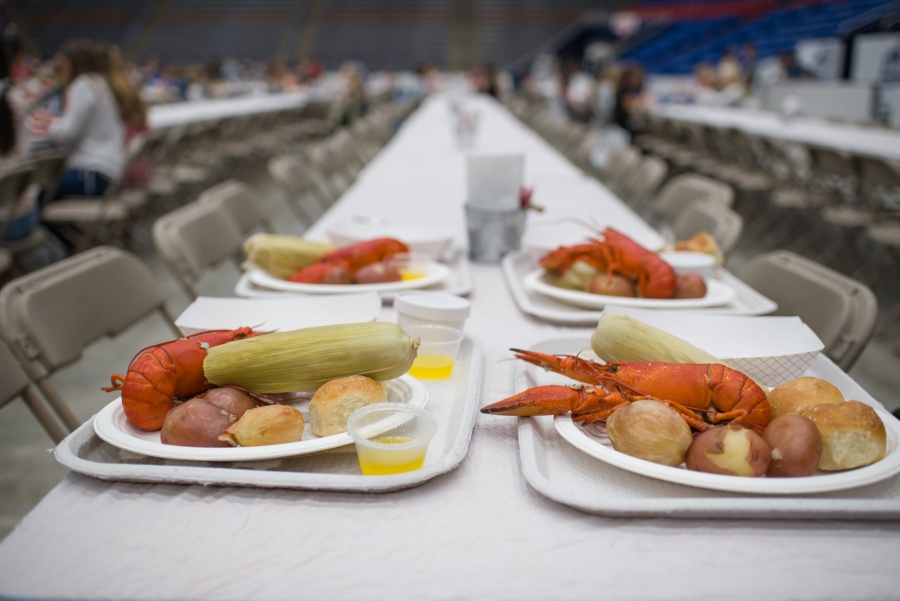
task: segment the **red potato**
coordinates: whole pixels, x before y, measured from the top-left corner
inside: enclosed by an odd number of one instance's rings
[[[354,280],[356,284],[370,284],[402,281],[402,276],[399,270],[392,264],[382,262],[378,262],[363,267],[357,271]]]
[[[810,476],[816,473],[823,448],[822,438],[817,427],[810,419],[794,414],[785,414],[774,418],[765,429],[762,436],[771,449],[771,460],[767,473],[769,477],[795,477]]]
[[[220,387],[211,389],[200,396],[209,403],[224,410],[240,419],[245,412],[256,407],[257,405],[253,398],[248,393],[233,387]]]
[[[765,441],[756,433],[737,424],[730,424],[705,431],[696,436],[685,457],[685,465],[690,470],[714,474],[754,477],[760,477],[766,473],[771,459],[771,452]]]
[[[600,273],[591,278],[587,288],[587,292],[602,295],[622,297],[636,297],[636,292],[635,283],[629,279],[616,274],[612,274]]]
[[[193,398],[170,410],[166,415],[160,436],[162,444],[197,447],[224,447],[231,446],[226,442],[217,439],[229,426],[237,421],[235,416],[201,398]]]
[[[688,273],[676,276],[676,290],[673,298],[678,299],[685,299],[702,298],[706,296],[707,292],[707,286],[703,277],[696,273]]]

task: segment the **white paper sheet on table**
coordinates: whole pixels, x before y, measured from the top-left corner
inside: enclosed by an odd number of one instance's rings
[[[498,209],[517,209],[519,201],[518,196],[520,187],[523,183],[524,161],[524,156],[520,154],[472,154],[467,157],[467,201],[474,205],[490,207]]]
[[[373,291],[357,294],[322,296],[305,296],[295,295],[287,297],[260,299],[197,297],[177,319],[175,323],[186,336],[203,330],[230,329],[246,326],[262,330],[289,331],[309,327],[342,323],[373,321],[377,318],[382,304],[379,295]]]

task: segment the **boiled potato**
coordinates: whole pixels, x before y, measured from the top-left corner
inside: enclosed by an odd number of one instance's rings
[[[228,447],[228,443],[217,439],[231,424],[236,422],[235,416],[227,411],[208,402],[201,398],[193,398],[172,409],[167,413],[161,432],[161,442],[164,444],[197,447]]]
[[[402,281],[402,276],[397,267],[389,263],[379,262],[365,266],[358,270],[354,278],[355,283],[360,284],[371,284]]]
[[[688,273],[676,276],[676,290],[673,298],[678,299],[685,299],[702,298],[707,295],[707,286],[703,277],[696,273]]]
[[[707,473],[751,477],[758,477],[765,474],[769,466],[771,454],[768,446],[764,440],[754,432],[737,424],[729,424],[702,432],[694,440],[685,457],[685,464],[688,469]]]
[[[212,389],[201,395],[204,400],[224,410],[233,415],[238,419],[247,411],[256,407],[256,403],[248,393],[233,387],[219,387]]]
[[[586,291],[590,293],[612,296],[623,297],[636,297],[636,289],[633,281],[617,274],[612,274],[600,273],[591,278]]]
[[[766,428],[762,436],[771,450],[771,461],[766,475],[772,477],[801,477],[815,474],[823,449],[822,439],[818,429],[811,420],[799,415],[791,414],[784,414],[773,419]]]

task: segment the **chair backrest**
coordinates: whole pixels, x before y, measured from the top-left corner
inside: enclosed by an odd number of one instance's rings
[[[723,253],[727,253],[733,249],[740,237],[743,227],[743,219],[741,215],[718,202],[706,200],[701,202],[696,202],[691,205],[678,216],[671,225],[671,229],[678,240],[686,240],[698,233],[704,231],[711,235],[716,241]]]
[[[197,296],[196,286],[205,271],[226,259],[233,258],[242,248],[244,236],[230,213],[221,210],[216,204],[194,202],[177,209],[157,219],[152,229],[154,244],[165,264],[192,299]]]
[[[823,340],[825,354],[844,370],[848,371],[871,338],[877,318],[877,300],[872,290],[865,285],[828,267],[789,251],[780,250],[761,255],[750,261],[740,273],[740,278],[779,305],[774,315],[797,315]]]
[[[258,193],[247,185],[237,180],[227,180],[202,192],[198,198],[198,202],[212,204],[229,213],[240,229],[244,237],[255,230],[262,229],[268,232],[275,231],[258,197]]]
[[[86,347],[104,337],[117,335],[142,319],[154,313],[162,315],[174,333],[178,332],[160,289],[150,269],[138,258],[128,251],[101,245],[10,281],[0,291],[0,335],[8,344],[28,375],[38,386],[69,429],[78,428],[79,423],[48,379],[55,371],[80,359]]]
[[[611,153],[606,164],[602,169],[601,180],[604,184],[617,191],[627,184],[629,179],[641,164],[642,153],[635,146],[627,145]]]
[[[642,205],[651,198],[660,186],[668,173],[668,164],[662,159],[655,156],[645,156],[640,160],[640,164],[626,183],[622,192],[625,200],[636,205]]]
[[[34,165],[32,161],[24,161],[0,173],[0,239],[2,239],[10,222],[16,211],[20,198],[33,179]]]
[[[734,191],[728,184],[709,177],[693,173],[688,173],[674,177],[664,186],[655,199],[652,209],[656,216],[666,222],[671,224],[678,216],[682,212],[695,202],[706,200],[717,202],[727,207],[732,207],[734,200]]]
[[[55,194],[60,179],[65,169],[68,154],[56,151],[48,151],[34,155],[30,161],[34,168],[32,182],[43,189],[45,197],[52,198]]]

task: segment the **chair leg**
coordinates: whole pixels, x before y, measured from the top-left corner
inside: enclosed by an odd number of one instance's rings
[[[68,427],[71,432],[79,427],[81,423],[67,406],[54,388],[45,379],[36,383],[51,406],[60,418],[64,425]]]
[[[23,400],[52,439],[58,444],[67,436],[68,432],[60,426],[56,418],[50,410],[40,398],[35,390],[30,385],[25,391],[23,395]]]

